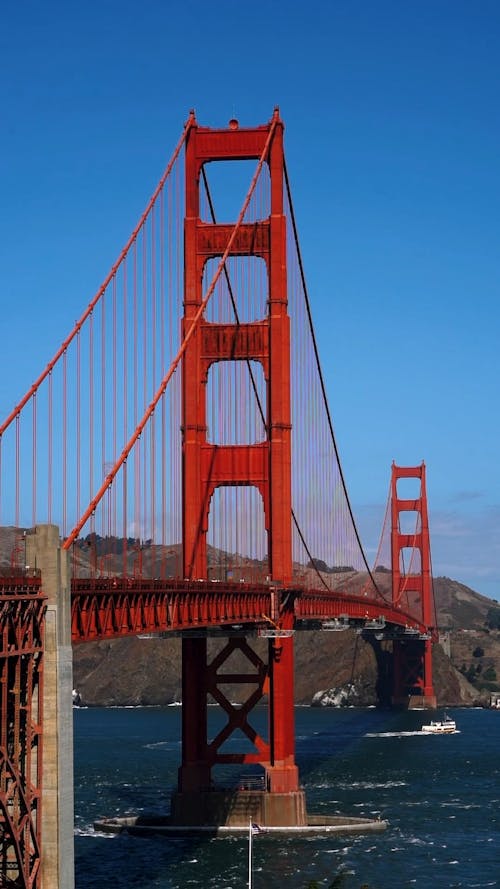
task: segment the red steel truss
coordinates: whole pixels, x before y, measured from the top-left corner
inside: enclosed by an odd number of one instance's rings
[[[345,618],[361,627],[368,621],[384,619],[387,624],[422,635],[428,633],[428,627],[400,609],[395,609],[383,601],[375,602],[364,597],[302,590],[296,587],[280,589],[271,586],[230,583],[196,582],[134,578],[104,578],[72,579],[72,644],[145,633],[178,632],[245,625],[248,631],[286,625],[297,628],[332,619]]]
[[[0,885],[20,889],[38,889],[41,885],[40,859],[43,669],[45,598],[41,591],[41,580],[39,576],[0,576],[0,631],[2,642],[0,653]]]
[[[187,582],[171,580],[150,580],[143,578],[101,578],[97,579],[72,579],[72,641],[75,643],[142,633],[186,630],[248,623],[253,624],[261,622],[264,614],[272,619],[276,612],[276,596],[268,586],[245,588],[243,584],[213,584],[209,582]]]

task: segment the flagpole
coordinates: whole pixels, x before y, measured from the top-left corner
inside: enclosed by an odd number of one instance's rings
[[[250,819],[249,826],[248,853],[248,889],[252,889],[252,823]]]

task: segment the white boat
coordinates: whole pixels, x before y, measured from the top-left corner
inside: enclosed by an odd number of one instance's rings
[[[457,732],[456,723],[446,714],[445,714],[442,721],[431,721],[430,724],[422,725],[422,732],[426,733],[443,734],[448,734]]]

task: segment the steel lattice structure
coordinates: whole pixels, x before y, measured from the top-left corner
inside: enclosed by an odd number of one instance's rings
[[[2,642],[0,652],[0,885],[17,889],[35,889],[40,886],[40,831],[41,815],[43,662],[45,598],[41,590],[40,576],[0,576],[0,634]]]

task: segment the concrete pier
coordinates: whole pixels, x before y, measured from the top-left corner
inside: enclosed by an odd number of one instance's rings
[[[307,818],[305,794],[304,790],[286,793],[270,793],[263,791],[241,790],[213,790],[205,792],[177,792],[172,796],[171,823],[178,826],[207,825],[217,825],[231,827],[246,826],[251,821],[267,827],[306,826],[308,822]]]
[[[248,834],[249,824],[218,824],[180,825],[173,823],[169,817],[118,816],[118,817],[102,819],[94,823],[94,828],[97,832],[114,834],[125,833],[146,836],[160,834],[171,837],[194,836],[228,836]],[[295,836],[306,836],[328,834],[355,835],[381,832],[387,829],[389,823],[384,820],[359,817],[318,815],[309,815],[305,824],[301,825],[259,826],[259,832],[269,835],[293,834]]]
[[[73,762],[72,665],[70,575],[68,554],[61,548],[58,528],[53,525],[40,525],[26,532],[26,564],[29,570],[41,570],[43,592],[48,597],[45,630],[43,724],[42,825],[42,857],[41,861],[42,889],[74,889],[74,799]]]
[[[437,709],[437,699],[435,695],[424,695],[420,696],[414,695],[409,697],[407,707],[408,705],[408,709]]]

